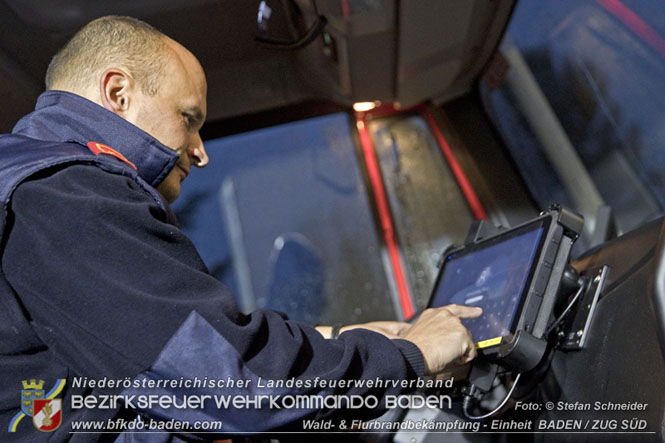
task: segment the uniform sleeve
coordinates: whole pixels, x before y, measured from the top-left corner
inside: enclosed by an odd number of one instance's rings
[[[130,178],[109,173],[95,167],[79,165],[70,167],[20,185],[13,195],[9,231],[2,262],[6,278],[15,290],[37,334],[76,375],[98,379],[131,377],[136,380],[194,378],[250,380],[244,388],[216,387],[214,395],[259,395],[269,393],[316,395],[374,395],[380,400],[386,395],[398,395],[409,390],[404,384],[375,382],[379,380],[412,380],[422,375],[423,359],[415,344],[401,340],[392,341],[376,333],[360,330],[343,333],[338,340],[325,340],[314,328],[291,321],[273,311],[261,310],[245,316],[238,311],[231,292],[207,272],[193,245],[178,228],[166,222],[163,210]],[[196,418],[222,417],[226,429],[240,431],[289,427],[308,417],[318,418],[331,412],[325,408],[280,409],[256,407],[223,409],[211,404],[212,408],[160,410],[154,407],[142,412],[159,417],[190,421]],[[310,380],[309,387],[264,391],[259,380]],[[373,381],[327,387],[312,380]],[[178,387],[160,393],[185,394]]]

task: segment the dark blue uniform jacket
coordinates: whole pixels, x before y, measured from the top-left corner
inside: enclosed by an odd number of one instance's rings
[[[173,167],[178,155],[143,131],[91,101],[66,92],[48,91],[40,97],[35,111],[19,121],[12,135],[0,135],[0,226],[2,237],[0,282],[0,415],[3,428],[0,440],[89,440],[90,434],[70,434],[72,421],[111,417],[119,413],[117,409],[72,408],[71,395],[117,393],[124,389],[74,387],[73,377],[143,380],[194,378],[252,380],[247,388],[199,388],[196,393],[250,396],[269,393],[288,394],[386,395],[406,392],[402,387],[377,388],[359,387],[331,388],[271,389],[259,387],[258,378],[267,379],[412,379],[423,374],[423,360],[419,351],[412,343],[361,330],[345,332],[338,340],[325,340],[314,328],[291,321],[274,311],[260,310],[246,316],[239,312],[230,291],[209,274],[192,244],[175,223],[170,209],[154,189]],[[139,410],[146,417],[187,421],[221,419],[226,433],[298,428],[304,420],[341,412],[328,410],[260,407],[218,409],[212,402],[205,408]],[[39,433],[28,416],[20,417],[22,380],[44,380],[44,392],[55,392],[62,401],[63,424],[52,434]],[[145,389],[132,387],[124,393],[191,395],[192,389],[175,388]],[[118,151],[127,161],[106,154],[94,155],[86,146],[95,141]]]

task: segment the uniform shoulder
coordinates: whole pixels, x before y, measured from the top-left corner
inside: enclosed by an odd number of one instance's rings
[[[32,198],[39,197],[44,198],[48,197],[66,199],[93,198],[133,201],[137,202],[142,201],[154,203],[154,197],[141,186],[137,180],[129,174],[108,171],[94,164],[68,164],[54,167],[41,171],[19,184],[12,199],[28,197]]]

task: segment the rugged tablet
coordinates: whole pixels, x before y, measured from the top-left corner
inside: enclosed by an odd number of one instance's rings
[[[488,224],[476,227],[465,246],[447,251],[430,299],[429,308],[454,304],[483,307],[483,316],[463,321],[471,333],[478,348],[487,349],[512,341],[519,331],[527,332],[535,338],[542,338],[549,321],[555,297],[573,242],[581,231],[583,220],[575,214],[559,207],[554,207],[535,219],[508,230],[498,231],[494,228],[488,229]]]

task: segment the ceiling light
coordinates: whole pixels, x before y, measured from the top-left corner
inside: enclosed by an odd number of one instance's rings
[[[353,109],[357,112],[362,112],[369,111],[373,109],[377,106],[381,104],[381,102],[379,101],[374,101],[370,102],[357,102],[353,104]]]

